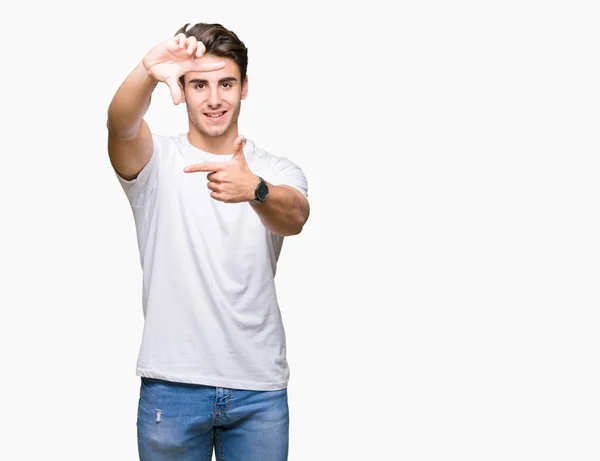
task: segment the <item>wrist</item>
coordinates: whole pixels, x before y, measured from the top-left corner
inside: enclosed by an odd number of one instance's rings
[[[144,58],[143,60],[138,63],[137,69],[139,73],[144,75],[147,80],[157,83],[158,81],[153,75],[146,63]]]
[[[248,182],[247,195],[247,199],[246,201],[252,203],[255,199],[255,191],[257,184],[259,184],[260,180],[258,176],[254,174],[252,174],[249,179]]]
[[[264,203],[268,196],[269,192],[269,188],[267,183],[262,177],[254,175],[256,179],[254,185],[252,192],[252,198],[248,203],[255,204],[260,204]]]

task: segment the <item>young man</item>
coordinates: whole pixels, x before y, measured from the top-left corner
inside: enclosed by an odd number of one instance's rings
[[[284,236],[299,234],[309,215],[306,178],[299,167],[286,158],[271,155],[237,133],[241,102],[248,93],[247,49],[236,34],[220,25],[202,23],[180,29],[174,38],[153,47],[119,87],[108,109],[108,148],[110,160],[133,210],[143,275],[143,309],[145,322],[136,373],[142,379],[137,422],[139,455],[142,461],[211,460],[213,445],[219,461],[282,461],[287,459],[289,425],[287,391],[289,371],[286,359],[286,340],[273,279]],[[143,118],[150,104],[152,92],[160,81],[168,84],[174,104],[186,103],[189,121],[188,133],[176,136],[160,136],[152,132]]]

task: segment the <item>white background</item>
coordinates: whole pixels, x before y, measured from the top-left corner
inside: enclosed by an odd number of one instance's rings
[[[301,166],[308,178],[312,214],[302,234],[286,240],[276,277],[288,343],[291,423],[290,460],[515,461],[600,460],[599,280],[599,115],[598,14],[591,1],[415,1],[386,6],[382,0],[363,2],[254,2],[144,1],[66,2],[24,2],[2,13],[0,214],[0,324],[2,460],[137,460],[135,423],[139,383],[134,371],[142,329],[141,276],[132,214],[107,160],[105,123],[107,106],[120,83],[152,46],[169,37],[186,22],[219,22],[237,32],[249,48],[249,95],[242,107],[240,132],[274,154],[287,156]],[[157,88],[147,119],[155,132],[171,134],[187,130],[185,108],[172,106],[166,86]]]

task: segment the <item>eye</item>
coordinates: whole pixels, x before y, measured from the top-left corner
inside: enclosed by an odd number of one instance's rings
[[[199,83],[195,85],[194,88],[197,89],[202,89],[206,86],[203,83]]]
[[[231,88],[232,86],[233,85],[229,82],[225,82],[221,85],[225,88]]]

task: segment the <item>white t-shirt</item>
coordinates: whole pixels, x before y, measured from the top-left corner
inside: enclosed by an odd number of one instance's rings
[[[171,381],[247,390],[276,390],[288,387],[289,371],[286,355],[286,340],[274,282],[277,262],[284,238],[267,230],[249,203],[224,203],[213,199],[207,186],[206,172],[183,173],[184,166],[196,163],[229,161],[233,155],[217,155],[204,152],[191,145],[186,134],[170,137],[153,134],[154,150],[150,161],[133,181],[128,181],[116,174],[133,210],[143,276],[142,302],[144,317],[144,328],[137,364],[136,375]],[[307,181],[301,169],[289,159],[272,155],[258,147],[248,139],[243,151],[251,171],[273,185],[285,184],[295,188],[307,196]]]

